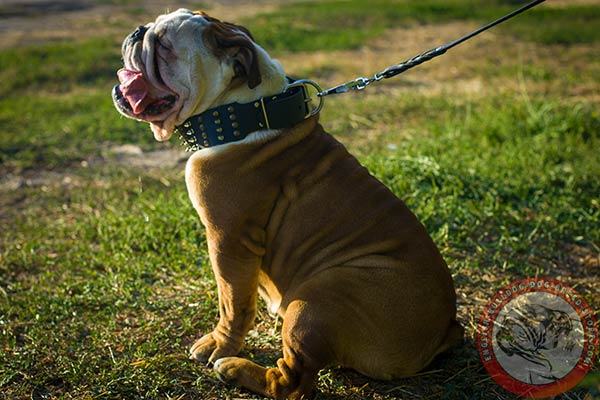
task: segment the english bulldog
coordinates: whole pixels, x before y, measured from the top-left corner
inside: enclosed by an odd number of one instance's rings
[[[400,199],[366,170],[335,138],[325,132],[308,103],[307,89],[288,80],[281,65],[259,46],[246,28],[210,17],[204,13],[180,9],[138,28],[122,42],[124,68],[118,71],[119,84],[113,90],[113,100],[118,111],[127,117],[149,123],[156,139],[165,142],[177,129],[194,151],[186,164],[186,185],[192,202],[206,230],[208,249],[218,288],[220,318],[213,331],[204,335],[191,347],[191,359],[210,364],[221,381],[238,385],[267,397],[297,399],[312,396],[317,372],[327,366],[346,366],[374,379],[390,379],[409,376],[422,370],[439,354],[462,340],[463,329],[456,320],[455,291],[449,269],[422,224]],[[237,356],[255,319],[258,293],[267,301],[270,311],[283,317],[282,335],[283,355],[271,369]]]

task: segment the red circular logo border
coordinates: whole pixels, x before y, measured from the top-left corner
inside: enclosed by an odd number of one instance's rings
[[[565,392],[572,388],[580,382],[593,366],[598,346],[598,330],[594,313],[583,297],[572,288],[553,278],[527,278],[505,286],[493,297],[487,305],[477,327],[477,342],[479,355],[487,371],[496,382],[511,393],[524,397],[535,398],[543,398],[555,396]],[[512,377],[502,367],[495,356],[492,344],[492,339],[493,324],[497,315],[506,304],[518,295],[530,292],[546,292],[559,296],[573,307],[581,319],[584,331],[584,341],[582,355],[575,367],[564,377],[552,383],[540,385],[527,384]]]

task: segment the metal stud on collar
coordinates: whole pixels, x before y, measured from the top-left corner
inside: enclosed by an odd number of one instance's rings
[[[204,148],[241,140],[250,133],[262,129],[281,129],[293,126],[305,119],[315,115],[320,111],[323,105],[323,100],[319,98],[319,102],[316,106],[312,106],[310,96],[322,89],[314,82],[309,80],[302,80],[294,81],[288,78],[289,83],[283,93],[261,98],[249,103],[232,103],[210,109],[204,112],[190,117],[180,125],[176,127],[184,146],[190,151],[195,151]]]

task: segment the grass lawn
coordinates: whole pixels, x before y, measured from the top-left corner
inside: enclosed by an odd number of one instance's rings
[[[120,63],[120,41],[143,19],[123,28],[121,33],[0,50],[0,399],[212,399],[257,398],[251,393],[221,384],[210,370],[187,360],[188,349],[199,336],[210,331],[218,319],[216,289],[206,250],[204,231],[188,199],[183,178],[185,155],[174,138],[170,143],[155,143],[148,126],[119,117],[109,97]],[[327,98],[320,122],[411,208],[427,228],[452,270],[458,293],[459,319],[467,329],[465,344],[434,363],[417,377],[389,382],[371,381],[351,371],[333,368],[320,372],[317,399],[514,399],[485,372],[476,350],[476,325],[488,300],[504,285],[521,278],[539,276],[556,278],[578,290],[600,314],[600,55],[600,1],[549,2],[401,76],[375,84],[363,93]],[[242,21],[282,63],[290,75],[311,78],[326,87],[374,72],[456,38],[518,6],[516,0],[328,1],[296,2],[243,17]],[[262,307],[242,356],[273,366],[280,353],[280,324]],[[578,387],[558,398],[591,399],[600,396],[599,364]],[[136,11],[142,6],[133,0],[126,4]]]

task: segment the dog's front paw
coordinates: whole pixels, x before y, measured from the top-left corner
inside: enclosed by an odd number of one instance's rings
[[[235,369],[238,359],[237,357],[229,357],[225,358],[217,359],[214,364],[213,369],[217,376],[220,381],[226,384],[235,384],[236,382]]]
[[[268,374],[266,369],[248,360],[236,357],[226,357],[215,361],[213,369],[220,381],[226,384],[244,387],[253,391],[269,397],[275,397],[271,394],[267,393],[268,391],[266,378]]]
[[[214,332],[212,332],[204,336],[193,344],[190,351],[190,359],[211,365],[217,360],[224,357],[234,356],[239,352],[241,346],[228,343],[220,343],[220,341],[216,339]]]

